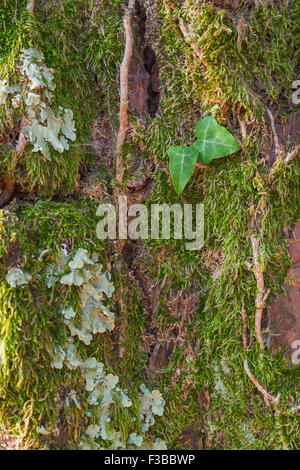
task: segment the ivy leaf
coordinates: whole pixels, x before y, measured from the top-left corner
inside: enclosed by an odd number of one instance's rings
[[[198,139],[194,145],[194,147],[198,153],[198,158],[199,162],[205,165],[209,163],[214,159],[224,157],[240,150],[240,146],[230,132],[225,128],[218,124],[218,122],[211,116],[209,116],[200,121],[197,126],[195,132],[197,139]]]
[[[198,155],[198,151],[193,147],[184,147],[176,146],[170,148],[167,152],[170,158],[170,171],[173,183],[175,190],[178,194],[182,193],[187,183],[194,172]]]

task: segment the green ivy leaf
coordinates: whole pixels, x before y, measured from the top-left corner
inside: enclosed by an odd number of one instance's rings
[[[218,122],[211,116],[209,116],[200,121],[197,126],[195,132],[197,139],[198,139],[194,145],[194,147],[198,153],[198,158],[199,162],[205,165],[209,163],[214,159],[224,157],[240,150],[240,146],[230,132],[225,128],[218,124]]]
[[[173,183],[175,190],[178,194],[182,193],[186,185],[193,173],[195,169],[196,163],[198,156],[198,151],[193,147],[184,147],[176,146],[172,147],[168,150],[168,154],[170,158],[170,171]]]

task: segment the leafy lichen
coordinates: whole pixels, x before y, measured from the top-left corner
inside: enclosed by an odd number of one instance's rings
[[[35,401],[29,435],[23,436],[27,443],[42,440],[50,443],[55,437],[58,415],[57,403],[61,401],[61,391],[66,383],[71,391],[63,401],[66,419],[72,420],[80,411],[82,422],[79,434],[82,448],[135,448],[141,441],[137,438],[137,445],[130,441],[130,435],[143,436],[143,446],[166,445],[151,434],[141,431],[143,415],[138,404],[144,398],[137,393],[134,382],[129,390],[120,386],[122,381],[128,382],[127,369],[119,364],[122,375],[113,374],[104,354],[105,338],[104,332],[114,330],[115,317],[107,303],[111,301],[114,289],[110,276],[102,267],[99,260],[101,256],[101,242],[93,253],[82,247],[90,242],[89,235],[93,238],[97,222],[96,206],[87,202],[74,208],[68,205],[39,203],[38,205],[25,207],[16,216],[6,211],[3,222],[2,252],[8,251],[10,239],[17,240],[22,257],[18,262],[20,272],[30,273],[30,283],[9,286],[5,278],[12,268],[3,267],[2,297],[5,307],[1,324],[1,383],[0,396],[3,418],[7,424],[7,407],[13,410],[19,427],[23,407],[30,397]],[[18,335],[13,342],[8,331],[13,331],[16,319],[22,323],[22,332],[30,326],[33,343],[41,369],[36,369],[36,363],[31,361],[32,347],[26,343],[25,351]],[[148,408],[149,424],[154,429],[154,415],[162,415],[164,402],[159,392],[154,391],[152,407]],[[39,293],[38,315],[33,319],[34,312],[30,309],[25,317],[21,314],[26,296],[36,296],[37,288]],[[79,285],[75,283],[63,284],[62,280],[70,271],[82,276],[84,282]],[[18,356],[26,360],[24,372],[15,374],[16,360]],[[75,249],[66,248],[63,242],[73,232]],[[10,307],[20,311],[16,317],[10,317]],[[16,402],[14,396],[22,386],[24,391]],[[37,381],[38,385],[33,392],[32,380]],[[45,401],[39,402],[41,394],[46,394]],[[7,295],[12,296],[9,305],[5,300]],[[25,225],[21,221],[30,221],[30,228]],[[10,428],[17,432],[11,419]],[[51,334],[44,325],[51,325]],[[47,375],[52,368],[51,379]],[[156,411],[155,403],[161,408]],[[155,401],[156,393],[160,400]],[[28,367],[32,372],[28,376]],[[38,234],[34,231],[39,226]]]

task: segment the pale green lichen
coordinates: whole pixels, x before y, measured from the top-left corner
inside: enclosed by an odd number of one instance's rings
[[[47,67],[44,63],[44,57],[42,53],[34,49],[23,50],[20,59],[21,64],[19,68],[19,84],[15,86],[7,86],[7,81],[2,81],[0,85],[0,104],[4,104],[9,97],[14,108],[24,108],[25,115],[28,123],[26,130],[29,143],[33,146],[32,151],[41,153],[46,159],[51,160],[51,155],[49,144],[60,153],[70,149],[68,140],[76,141],[76,129],[72,110],[64,108],[60,106],[56,112],[52,109],[53,91],[55,89],[54,76],[54,70]]]
[[[92,265],[95,263],[89,259],[87,250],[80,248],[79,248],[74,256],[73,260],[68,263],[69,266],[72,270],[79,269],[83,268],[85,264],[89,264]]]
[[[135,433],[131,433],[129,437],[129,444],[132,444],[138,447],[142,447],[141,446],[143,442],[143,436],[138,435]]]

